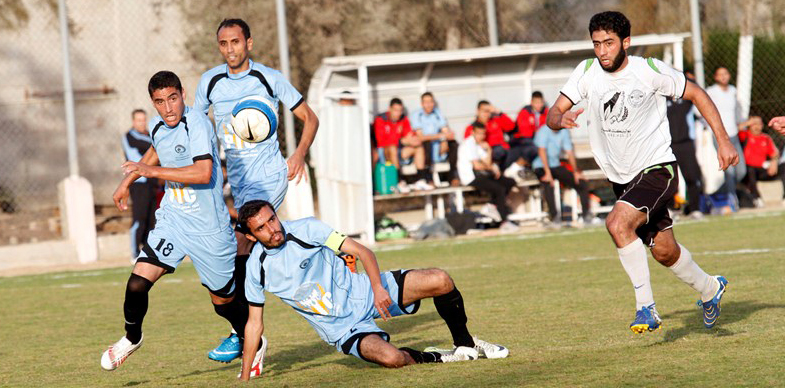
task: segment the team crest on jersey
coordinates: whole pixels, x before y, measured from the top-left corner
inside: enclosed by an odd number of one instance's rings
[[[302,261],[299,266],[302,269],[306,269],[309,265],[311,261],[311,259],[309,258]]]
[[[625,104],[625,93],[621,91],[611,91],[602,97],[603,121],[606,123],[611,124],[623,122],[627,119],[629,112]]]
[[[179,144],[175,146],[175,152],[179,154],[183,154],[186,150],[185,146]]]
[[[632,107],[639,107],[643,104],[644,100],[644,96],[645,97],[643,92],[637,89],[635,89],[630,93],[629,98],[629,102]]]
[[[333,309],[332,296],[330,292],[326,292],[322,286],[318,283],[304,283],[296,291],[293,298],[296,302],[297,306],[306,311],[321,315],[330,315]]]

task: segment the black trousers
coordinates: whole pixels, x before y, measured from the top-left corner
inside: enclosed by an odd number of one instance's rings
[[[498,179],[494,179],[492,176],[475,174],[475,178],[469,185],[476,188],[478,191],[489,193],[491,196],[491,201],[496,207],[503,221],[506,221],[511,211],[506,202],[507,195],[515,184],[515,180],[502,176]]]
[[[702,174],[696,156],[696,150],[693,141],[685,141],[687,142],[673,143],[671,146],[684,179],[686,186],[686,190],[688,203],[684,208],[684,214],[688,214],[699,209],[700,196],[702,195]]]
[[[783,185],[783,195],[785,200],[785,170],[785,163],[778,165],[778,172],[776,176],[772,176],[768,174],[767,170],[759,167],[755,167],[748,165],[747,166],[746,184],[748,189],[755,199],[760,198],[760,194],[757,187],[757,181],[770,181],[776,179],[780,179]]]
[[[137,182],[132,184],[130,188],[130,192],[133,223],[131,229],[132,234],[131,238],[136,248],[132,254],[137,255],[140,248],[145,241],[149,232],[155,227],[155,212],[157,208],[156,196],[158,188],[157,180],[148,178],[146,182]]]
[[[550,168],[553,179],[558,180],[560,184],[572,189],[576,189],[578,193],[583,211],[583,217],[587,218],[591,216],[588,188],[587,182],[582,179],[576,184],[574,174],[562,166]],[[555,192],[554,187],[550,184],[553,182],[541,182],[540,186],[544,197],[548,206],[548,211],[552,221],[557,217],[557,212],[555,200]],[[533,170],[538,178],[542,178],[546,171],[542,168],[538,168]]]
[[[450,170],[448,176],[448,180],[458,179],[457,170],[457,155],[458,145],[455,140],[447,140],[448,148],[448,161],[450,166]],[[432,142],[428,141],[423,143],[425,151],[426,159],[426,166],[433,166],[432,147]]]

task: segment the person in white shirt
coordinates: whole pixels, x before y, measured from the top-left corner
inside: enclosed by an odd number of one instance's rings
[[[719,306],[727,281],[723,276],[710,276],[699,267],[685,247],[677,243],[672,230],[673,224],[666,205],[677,192],[678,182],[676,159],[670,147],[671,140],[666,111],[666,97],[683,98],[692,101],[710,125],[718,141],[718,157],[721,170],[738,163],[738,155],[723,127],[718,111],[705,91],[685,78],[684,74],[656,59],[628,56],[626,52],[630,45],[630,22],[621,12],[608,11],[594,15],[588,26],[596,57],[582,61],[573,72],[548,115],[547,124],[551,129],[577,128],[576,118],[585,110],[570,111],[575,104],[586,99],[589,140],[595,160],[611,182],[618,199],[606,220],[606,226],[617,247],[621,263],[633,284],[636,300],[636,318],[629,328],[636,333],[657,330],[661,322],[655,307],[650,280],[646,249],[647,244],[654,258],[669,269],[681,280],[700,293],[705,327],[712,328],[720,315]]]
[[[714,75],[715,84],[707,88],[706,92],[717,107],[724,127],[725,127],[731,142],[734,146],[739,156],[740,163],[735,166],[730,166],[725,171],[725,183],[720,190],[729,194],[737,201],[736,196],[736,186],[747,175],[746,166],[743,149],[738,136],[738,125],[744,121],[741,114],[741,109],[737,99],[737,91],[734,85],[729,84],[731,75],[727,68],[720,66],[715,70]]]
[[[477,122],[473,124],[472,136],[467,137],[460,145],[458,151],[458,160],[457,164],[458,174],[461,184],[475,187],[478,191],[490,193],[492,202],[496,207],[502,220],[500,227],[502,231],[514,231],[518,229],[517,225],[507,219],[511,211],[506,202],[507,195],[515,185],[515,180],[502,176],[497,164],[492,162],[492,149],[486,141],[487,130],[483,124]]]

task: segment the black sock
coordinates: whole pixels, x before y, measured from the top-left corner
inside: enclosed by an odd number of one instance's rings
[[[236,297],[230,302],[222,305],[214,304],[214,309],[217,314],[229,321],[235,331],[241,340],[244,338],[244,331],[246,323],[248,319],[248,305]]]
[[[428,169],[421,169],[417,171],[418,179],[425,180],[426,182],[432,180],[430,176],[429,177]]]
[[[142,334],[142,323],[148,308],[148,294],[154,283],[143,277],[132,273],[128,279],[123,309],[125,321],[126,338],[134,344],[136,344],[141,340]]]
[[[406,347],[400,348],[400,350],[407,352],[418,364],[423,363],[430,363],[441,362],[441,354],[437,352],[422,352]]]
[[[466,326],[467,318],[461,293],[455,288],[446,294],[439,296],[433,298],[436,309],[439,314],[445,321],[452,335],[455,347],[461,346],[474,347],[474,342]]]
[[[234,273],[235,283],[235,299],[239,299],[241,302],[248,303],[245,295],[245,280],[246,276],[245,271],[246,267],[246,263],[250,255],[237,255],[235,259],[235,269]]]

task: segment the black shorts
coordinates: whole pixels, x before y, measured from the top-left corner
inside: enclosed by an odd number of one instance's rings
[[[618,201],[623,202],[646,214],[648,222],[636,229],[636,233],[647,246],[652,246],[654,237],[661,231],[669,229],[673,226],[673,220],[669,217],[668,204],[678,191],[678,178],[676,161],[652,166],[645,169],[626,184],[613,183],[613,189]]]

